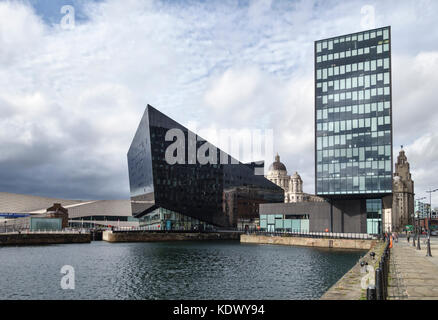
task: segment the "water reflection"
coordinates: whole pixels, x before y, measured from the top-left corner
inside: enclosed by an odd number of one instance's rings
[[[94,242],[88,245],[78,244],[31,247],[0,247],[0,299],[317,299],[346,272],[351,268],[364,253],[363,251],[346,251],[283,246],[240,244],[236,242],[221,241],[217,242],[124,243],[111,244],[104,242]],[[60,268],[67,263],[75,268],[76,282],[76,290],[61,290],[60,285],[61,276]]]

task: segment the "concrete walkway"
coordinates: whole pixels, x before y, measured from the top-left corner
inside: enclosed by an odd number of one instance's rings
[[[438,238],[432,236],[431,241],[432,257],[426,257],[427,246],[424,242],[424,235],[421,241],[421,251],[412,246],[412,238],[409,244],[405,238],[400,238],[398,243],[394,243],[393,249],[391,250],[390,269],[390,278],[388,292],[388,299],[393,300],[438,300]]]

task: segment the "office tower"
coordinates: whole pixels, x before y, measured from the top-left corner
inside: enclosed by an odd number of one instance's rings
[[[392,107],[391,66],[391,27],[385,27],[321,40],[315,42],[315,191],[317,195],[325,198],[339,211],[341,216],[331,216],[331,230],[345,231],[344,226],[349,225],[349,229],[357,232],[380,233],[382,229],[382,213],[384,209],[391,208],[392,182]]]

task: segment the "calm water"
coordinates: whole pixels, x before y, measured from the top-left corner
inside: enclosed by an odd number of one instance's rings
[[[101,241],[88,244],[76,244],[17,247],[0,247],[0,299],[317,299],[353,266],[364,253],[363,251],[343,251],[283,246],[242,244],[233,241],[207,242],[133,243],[109,243]],[[63,265],[72,265],[75,270],[75,290],[62,290],[60,284],[62,275],[60,271]]]

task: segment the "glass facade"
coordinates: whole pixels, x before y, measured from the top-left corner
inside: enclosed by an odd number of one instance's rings
[[[148,230],[181,230],[214,230],[213,226],[208,224],[203,221],[187,216],[181,214],[164,208],[158,208],[147,214],[141,217],[139,220],[140,228]]]
[[[382,200],[380,199],[367,199],[366,201],[367,217],[367,233],[370,234],[381,234],[382,230]]]
[[[140,218],[159,208],[163,208],[212,225],[222,227],[236,227],[239,219],[253,219],[258,218],[259,203],[284,202],[284,191],[280,188],[262,176],[254,174],[255,168],[261,164],[243,164],[201,138],[148,104],[127,155],[131,196],[131,204],[133,216]],[[166,133],[172,129],[179,129],[183,134],[184,143],[182,148],[184,155],[182,163],[178,162],[170,165],[166,159],[166,151],[170,145],[176,143],[176,138],[172,141],[166,141]],[[208,144],[213,148],[206,148],[205,154],[218,160],[201,164],[197,158],[191,159],[191,155],[203,149]]]
[[[383,28],[322,40],[315,42],[315,136],[316,194],[323,196],[370,194],[385,194],[392,192],[392,148],[391,47],[390,27]]]
[[[271,214],[260,214],[260,230],[270,232],[284,232],[305,233],[309,232],[309,215],[304,214],[302,215],[293,215]]]

